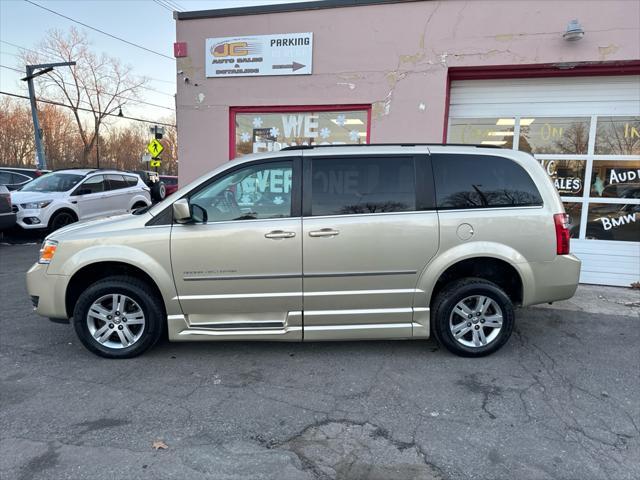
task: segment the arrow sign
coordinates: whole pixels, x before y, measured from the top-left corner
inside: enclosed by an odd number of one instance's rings
[[[298,63],[294,61],[290,64],[278,65],[273,65],[272,68],[275,69],[291,69],[292,71],[296,71],[306,66],[303,64]]]

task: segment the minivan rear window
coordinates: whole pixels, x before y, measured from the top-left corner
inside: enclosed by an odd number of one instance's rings
[[[513,161],[503,157],[483,155],[448,154],[435,154],[431,156],[434,174],[437,208],[442,209],[459,209],[534,206],[539,206],[543,204],[540,194],[529,174],[519,165]]]

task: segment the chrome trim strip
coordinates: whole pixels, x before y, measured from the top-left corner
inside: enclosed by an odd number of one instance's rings
[[[302,296],[302,292],[283,292],[277,293],[254,293],[232,294],[202,295],[186,295],[173,297],[173,300],[203,300],[226,299],[235,299],[258,298],[266,298],[289,297]]]
[[[359,324],[337,325],[306,326],[304,327],[304,331],[324,332],[328,331],[345,330],[358,330],[381,329],[387,329],[410,328],[412,327],[412,323],[393,323],[391,324]]]
[[[365,213],[343,214],[326,215],[312,216],[305,216],[306,221],[310,221],[318,219],[345,218],[363,217],[374,216],[378,216],[385,215],[383,216],[402,215],[412,215],[429,213],[432,214],[437,213],[437,209],[434,208],[426,210],[416,210],[393,212],[379,212]]]
[[[366,276],[373,276],[396,275],[410,275],[418,273],[416,270],[398,270],[396,271],[384,271],[352,272],[338,272],[316,273],[305,273],[303,278],[315,278],[338,277]]]
[[[360,295],[383,294],[396,294],[409,293],[413,294],[418,293],[424,293],[424,291],[420,289],[377,289],[373,290],[355,290],[333,291],[304,292],[304,297],[328,296],[351,295]]]
[[[382,294],[423,293],[424,291],[420,289],[377,289],[375,290],[356,290],[334,291],[302,292],[284,292],[262,293],[223,294],[203,295],[185,295],[174,297],[171,300],[205,300],[228,299],[268,298],[304,296],[308,297],[327,296],[352,295],[363,295]]]
[[[183,281],[206,281],[229,280],[287,279],[294,278],[316,278],[339,277],[368,276],[404,275],[412,275],[418,272],[415,270],[398,270],[396,271],[380,271],[358,272],[337,272],[317,273],[297,274],[291,273],[263,275],[232,275],[226,276],[222,275],[204,276],[183,276]]]
[[[178,333],[179,336],[196,336],[200,335],[205,336],[219,337],[230,336],[254,336],[252,335],[277,336],[284,335],[289,333],[302,331],[302,327],[296,326],[291,326],[283,329],[261,330],[223,330],[225,331],[206,329],[198,329],[197,327],[193,327],[183,330]]]
[[[389,308],[367,309],[355,309],[333,310],[305,310],[304,315],[322,316],[333,315],[349,315],[372,314],[388,314],[409,313],[413,313],[413,309],[409,307],[410,308]]]
[[[247,280],[270,279],[278,279],[297,278],[301,278],[302,275],[293,273],[291,274],[282,274],[260,275],[241,275],[225,276],[221,275],[209,276],[183,276],[183,281],[193,281],[228,280]]]

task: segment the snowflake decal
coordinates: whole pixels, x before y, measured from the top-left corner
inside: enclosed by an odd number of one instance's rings
[[[241,141],[244,143],[249,142],[250,138],[251,140],[251,135],[247,132],[242,132],[241,135]]]
[[[276,196],[273,201],[274,204],[279,205],[285,202],[281,196]]]
[[[277,138],[279,134],[280,133],[278,128],[276,127],[272,127],[269,131],[271,137]]]
[[[260,118],[262,117],[255,117],[252,123],[254,128],[259,128],[262,126],[263,122],[264,121]]]
[[[351,132],[350,130],[349,136],[350,140],[356,142],[354,141],[358,141],[359,137],[359,132],[356,130],[352,130]]]
[[[346,116],[343,114],[339,114],[336,120],[337,125],[341,126],[341,127],[345,125],[346,120]]]
[[[320,135],[323,139],[327,139],[331,134],[331,133],[330,129],[325,127],[320,130]]]

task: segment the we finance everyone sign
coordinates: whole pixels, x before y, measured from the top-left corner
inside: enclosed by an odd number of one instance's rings
[[[235,37],[211,38],[206,39],[205,52],[206,77],[270,76],[277,75],[308,75],[312,73],[313,33],[289,33],[285,34],[264,35]]]

